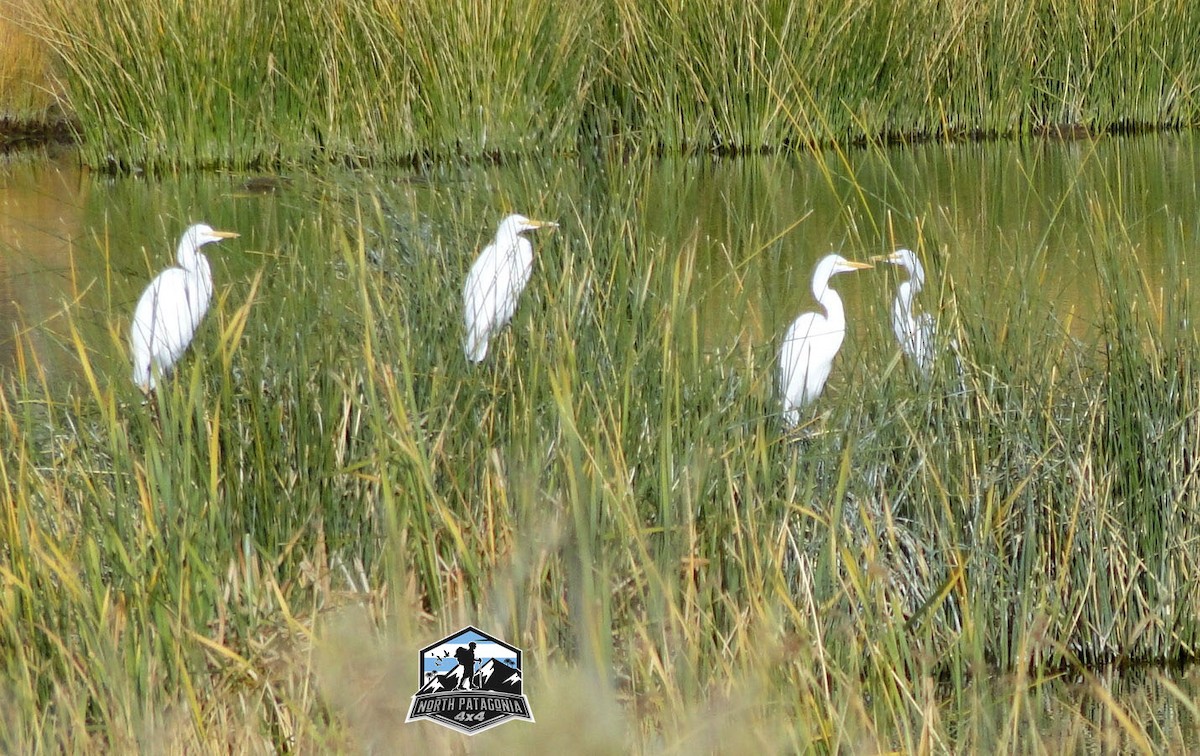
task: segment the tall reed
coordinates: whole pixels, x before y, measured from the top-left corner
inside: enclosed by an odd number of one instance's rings
[[[37,122],[50,119],[50,111],[58,91],[52,79],[50,62],[51,50],[39,36],[29,31],[33,23],[28,0],[12,0],[0,12],[0,121]]]
[[[252,166],[313,161],[412,161],[587,150],[607,139],[674,152],[684,150],[748,151],[863,141],[1022,134],[1058,125],[1092,131],[1196,125],[1199,55],[1186,34],[1200,22],[1195,4],[1178,0],[1145,8],[1092,4],[953,3],[944,8],[927,3],[860,0],[804,5],[769,0],[692,5],[653,0],[577,3],[566,9],[544,3],[352,3],[175,2],[156,5],[38,0],[36,21],[26,24],[53,54],[69,108],[79,119],[84,160],[91,165],[121,167]]]

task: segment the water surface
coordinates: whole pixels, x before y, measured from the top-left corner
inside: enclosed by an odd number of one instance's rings
[[[952,283],[964,316],[1002,319],[1035,316],[1084,340],[1093,335],[1102,292],[1096,272],[1102,261],[1121,258],[1143,270],[1149,289],[1167,295],[1190,279],[1200,238],[1199,139],[1187,133],[1076,141],[974,143],[720,159],[705,156],[633,161],[586,159],[411,171],[346,171],[290,175],[291,182],[268,194],[245,189],[245,175],[210,174],[160,178],[114,177],[82,171],[72,153],[12,155],[0,163],[0,367],[16,367],[19,342],[52,376],[67,377],[77,371],[80,355],[69,325],[72,319],[90,356],[107,376],[123,368],[123,342],[136,297],[152,275],[170,262],[178,235],[191,221],[242,232],[242,239],[209,248],[218,289],[237,299],[257,270],[267,276],[280,256],[297,255],[318,275],[338,254],[328,242],[330,225],[353,223],[358,214],[396,225],[374,233],[382,266],[403,265],[403,255],[388,258],[390,247],[448,256],[447,271],[464,271],[503,213],[512,210],[559,220],[563,226],[556,238],[539,237],[538,276],[555,276],[563,245],[583,246],[594,230],[584,226],[599,214],[623,219],[656,243],[642,245],[637,253],[655,257],[664,276],[678,255],[693,255],[691,288],[705,347],[771,349],[789,321],[812,304],[808,280],[816,259],[832,250],[860,260],[904,245],[919,250],[930,281],[918,304],[936,311]],[[850,321],[847,352],[888,348],[887,307],[897,278],[889,269],[842,276],[834,281],[846,301]],[[1033,305],[1027,312],[982,306],[1020,290]],[[268,288],[255,313],[258,318],[281,312]],[[320,321],[298,322],[276,324],[307,335],[320,333]],[[445,282],[446,297],[457,300],[461,278]]]

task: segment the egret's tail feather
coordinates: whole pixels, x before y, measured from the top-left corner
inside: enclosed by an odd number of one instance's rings
[[[468,332],[464,345],[464,349],[465,355],[468,361],[474,363],[479,363],[485,358],[488,350],[488,339],[486,335],[481,335],[472,330]]]

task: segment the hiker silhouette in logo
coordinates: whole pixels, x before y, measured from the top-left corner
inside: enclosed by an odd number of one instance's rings
[[[459,688],[463,690],[469,690],[471,687],[471,680],[474,674],[475,654],[476,642],[470,642],[468,647],[460,647],[455,652],[455,656],[464,671],[462,675],[462,679]]]

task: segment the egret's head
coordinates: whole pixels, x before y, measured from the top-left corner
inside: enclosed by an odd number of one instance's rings
[[[196,254],[201,246],[226,239],[239,237],[238,233],[215,230],[209,226],[201,223],[190,226],[181,237],[177,253],[177,259],[180,265],[186,268],[192,267]]]
[[[521,214],[512,214],[503,219],[500,224],[498,232],[498,236],[508,234],[513,235],[542,228],[553,228],[559,226],[556,222],[531,219]]]
[[[872,257],[872,261],[877,262],[884,262],[902,267],[914,278],[918,280],[918,283],[923,283],[924,277],[924,273],[922,265],[916,255],[912,250],[905,248],[901,248],[888,255]]]
[[[196,224],[188,228],[184,235],[194,246],[198,247],[209,243],[216,242],[226,239],[235,238],[239,237],[239,233],[214,230],[212,227],[202,224]]]
[[[877,256],[871,258],[872,262],[883,262],[899,266],[911,271],[917,263],[917,259],[915,254],[912,250],[905,248],[900,248],[890,254]]]

